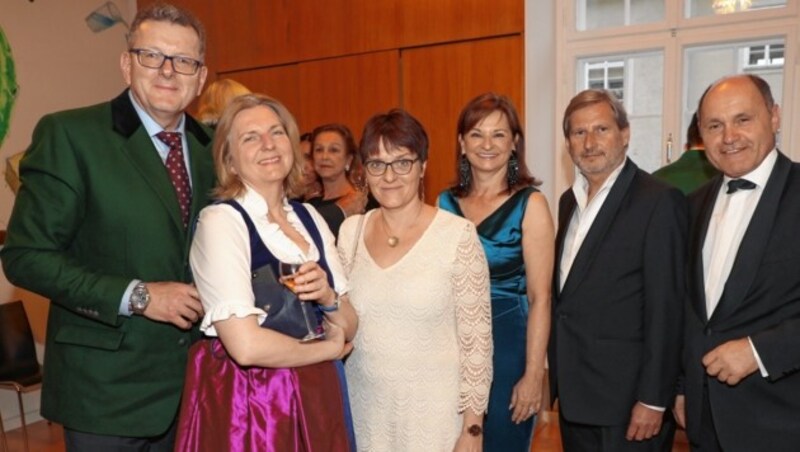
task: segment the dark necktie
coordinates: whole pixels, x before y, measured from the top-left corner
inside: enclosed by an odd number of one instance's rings
[[[746,179],[733,179],[728,182],[728,188],[726,193],[730,194],[734,193],[739,190],[751,190],[756,188],[756,184]]]
[[[162,131],[156,135],[159,139],[169,146],[169,152],[166,161],[166,167],[172,183],[175,189],[181,212],[183,225],[185,229],[188,225],[190,208],[192,196],[187,169],[185,164],[182,146],[181,134],[178,132],[170,132]]]

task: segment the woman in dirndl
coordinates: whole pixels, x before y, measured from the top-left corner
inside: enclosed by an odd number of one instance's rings
[[[290,112],[279,102],[264,95],[252,94],[238,97],[229,104],[218,123],[213,149],[217,178],[216,203],[201,210],[190,254],[190,263],[205,312],[200,328],[206,337],[191,348],[180,414],[176,451],[355,451],[355,446],[345,380],[340,359],[348,353],[358,322],[346,295],[348,285],[335,248],[335,240],[321,216],[310,206],[287,200],[298,195],[302,187],[302,167],[297,126]],[[316,311],[312,321],[324,328],[324,337],[312,342],[304,342],[269,327],[267,300],[257,299],[251,282],[256,271],[264,267],[273,269],[280,281],[279,263],[302,264],[292,276],[293,290],[303,302],[313,303]]]

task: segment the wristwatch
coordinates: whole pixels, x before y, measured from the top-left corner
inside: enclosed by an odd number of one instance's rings
[[[150,294],[144,282],[137,283],[133,289],[129,299],[129,310],[134,314],[142,315],[150,301]]]
[[[481,426],[477,424],[472,424],[467,430],[467,431],[471,436],[476,437],[481,435],[483,431],[483,430]]]

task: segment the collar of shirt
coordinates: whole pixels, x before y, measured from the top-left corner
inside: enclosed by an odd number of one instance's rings
[[[732,178],[726,175],[723,178],[723,182],[720,188],[720,193],[723,193],[727,191],[728,182],[734,179],[746,179],[756,184],[757,190],[763,190],[772,172],[778,156],[776,148],[774,148],[755,169],[748,173],[738,178]]]
[[[305,255],[299,247],[284,234],[276,223],[269,221],[268,216],[269,208],[263,197],[252,187],[245,183],[245,192],[236,199],[249,214],[257,228],[263,236],[262,240],[266,243],[281,243],[284,250],[283,255],[277,256],[286,262],[301,263],[303,262],[294,262],[295,258],[302,258],[302,260],[319,260],[319,252],[314,244],[313,240],[285,196],[282,201],[282,207],[286,213],[287,219],[294,229],[302,234],[309,245],[309,251]],[[270,239],[277,235],[278,239]],[[273,253],[277,251],[270,248]]]
[[[587,178],[576,168],[576,172],[575,181],[572,186],[572,190],[576,200],[578,210],[583,211],[587,206],[590,201],[588,198],[589,182]],[[606,179],[603,184],[594,196],[592,200],[596,199],[606,192],[609,191],[617,179],[627,161],[627,156],[609,175]],[[602,196],[603,200],[606,196]]]
[[[141,121],[143,126],[150,137],[162,161],[165,163],[169,152],[169,146],[158,138],[156,135],[165,130],[140,106],[130,90],[128,93],[137,114]],[[184,151],[184,157],[188,171],[189,166],[188,157],[188,145],[185,132],[185,114],[182,114],[178,124],[173,132],[180,132]]]

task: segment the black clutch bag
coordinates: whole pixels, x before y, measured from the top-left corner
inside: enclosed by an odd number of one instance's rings
[[[271,266],[267,264],[259,268],[252,273],[252,285],[256,306],[264,310],[267,314],[266,319],[262,322],[261,327],[268,328],[298,339],[304,338],[309,332],[309,324],[311,331],[319,330],[319,321],[314,304],[310,302],[304,302],[298,298],[296,294],[277,280]]]

